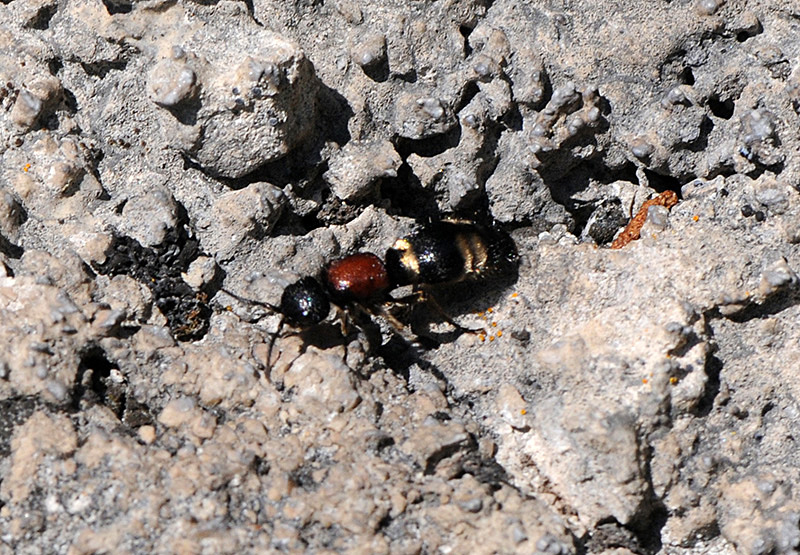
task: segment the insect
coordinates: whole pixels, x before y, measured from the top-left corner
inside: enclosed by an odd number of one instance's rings
[[[397,240],[386,254],[386,267],[394,286],[411,285],[432,285],[444,283],[453,283],[473,278],[482,278],[506,275],[516,270],[519,256],[514,241],[508,234],[496,227],[486,227],[470,221],[444,220],[424,226],[407,237]]]
[[[333,304],[345,313],[352,311],[382,316],[399,332],[405,327],[385,308],[393,303],[415,302],[423,300],[429,302],[439,311],[446,321],[462,331],[477,332],[455,323],[421,287],[425,286],[507,275],[517,269],[518,255],[515,243],[508,234],[496,227],[486,227],[470,221],[443,220],[425,225],[413,233],[396,241],[387,251],[384,260],[372,253],[365,252],[354,254],[329,262],[322,271],[321,281],[311,276],[304,277],[286,287],[277,306],[262,302],[255,302],[282,315],[282,319],[270,345],[269,351],[286,323],[298,329],[307,329],[326,320]],[[414,291],[408,298],[396,299],[390,295],[393,290],[406,285],[413,285]],[[229,291],[223,291],[243,302],[253,302]]]
[[[332,261],[325,266],[322,273],[322,283],[314,277],[306,276],[285,287],[278,305],[243,298],[227,289],[221,290],[242,302],[260,305],[282,316],[277,329],[270,342],[267,359],[270,360],[275,341],[287,324],[299,330],[306,330],[320,323],[327,318],[333,305],[338,308],[341,316],[342,332],[346,334],[348,309],[353,312],[381,313],[393,325],[402,326],[389,314],[381,309],[391,287],[385,265],[377,255],[365,252],[351,255]]]

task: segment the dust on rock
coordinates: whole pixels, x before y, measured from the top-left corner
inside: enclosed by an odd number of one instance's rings
[[[235,552],[593,552],[679,553],[790,552],[798,549],[796,365],[800,195],[800,74],[793,8],[773,0],[619,3],[411,2],[64,2],[13,0],[0,13],[0,405],[0,543],[6,550],[87,553],[104,551]],[[442,215],[499,224],[512,234],[520,254],[519,274],[432,289],[447,315],[484,334],[459,333],[424,303],[391,307],[416,340],[399,337],[385,320],[359,315],[277,337],[271,361],[267,353],[281,317],[257,302],[275,305],[286,286],[340,256],[368,250],[382,257],[395,240]],[[608,248],[632,215],[640,238],[619,249]],[[232,302],[222,287],[256,303]],[[657,193],[665,206],[646,210]]]

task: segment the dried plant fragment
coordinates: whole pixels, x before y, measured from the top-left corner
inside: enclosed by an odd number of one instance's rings
[[[636,215],[634,216],[626,227],[611,244],[611,249],[618,249],[622,248],[632,241],[640,238],[640,232],[646,220],[649,208],[652,206],[663,206],[669,209],[678,202],[677,194],[673,191],[667,190],[652,199],[645,201]]]

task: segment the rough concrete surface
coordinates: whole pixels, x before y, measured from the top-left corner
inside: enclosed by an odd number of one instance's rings
[[[800,384],[800,4],[775,0],[492,1],[486,0],[208,0],[1,0],[0,16],[0,553],[321,553],[760,554],[800,552]],[[520,257],[517,273],[428,289],[435,302],[397,303],[410,290],[398,289],[384,308],[350,306],[307,330],[286,326],[274,309],[286,286],[340,256],[366,251],[382,256],[395,240],[442,216],[499,225],[514,237]],[[640,236],[617,249],[609,248],[632,218]],[[678,202],[642,204],[665,192]]]

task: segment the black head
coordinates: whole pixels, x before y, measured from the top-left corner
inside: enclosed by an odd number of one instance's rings
[[[312,277],[305,277],[286,287],[282,295],[279,307],[280,311],[291,324],[300,327],[308,327],[319,323],[330,313],[330,303],[326,292],[320,283]]]

